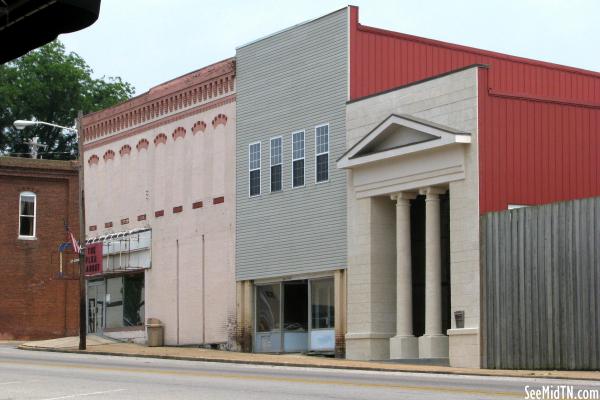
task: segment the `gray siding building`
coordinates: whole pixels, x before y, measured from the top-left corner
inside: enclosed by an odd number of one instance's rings
[[[335,162],[346,149],[345,106],[348,94],[348,9],[344,8],[314,20],[290,28],[238,48],[236,53],[238,88],[237,96],[236,191],[236,278],[238,282],[238,296],[247,300],[241,302],[238,321],[242,327],[243,335],[251,336],[255,351],[293,351],[307,348],[333,350],[334,301],[340,301],[341,290],[333,290],[341,281],[347,260],[346,211],[346,172],[336,168]],[[326,335],[317,333],[318,327],[331,330]]]

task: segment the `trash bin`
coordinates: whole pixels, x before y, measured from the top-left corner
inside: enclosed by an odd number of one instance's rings
[[[160,347],[164,345],[164,326],[159,319],[155,318],[148,318],[146,323],[147,333],[147,347]]]

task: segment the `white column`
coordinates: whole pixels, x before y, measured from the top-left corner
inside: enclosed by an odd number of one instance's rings
[[[419,358],[448,358],[448,337],[442,333],[442,293],[441,270],[441,242],[440,219],[440,204],[439,195],[445,192],[445,190],[431,187],[420,191],[426,196],[426,214],[425,289],[425,334],[419,340]]]
[[[412,273],[410,221],[410,200],[415,198],[417,194],[406,192],[391,196],[396,202],[396,278],[397,282],[396,287],[396,335],[390,339],[390,359],[405,359],[418,358],[418,341],[413,335],[412,298]]]

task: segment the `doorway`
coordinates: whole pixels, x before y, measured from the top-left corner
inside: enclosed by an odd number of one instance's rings
[[[88,325],[88,333],[102,333],[104,328],[105,310],[105,305],[106,289],[104,280],[98,281],[89,281],[87,288],[87,303]]]
[[[254,348],[255,352],[271,352],[275,353],[288,352],[333,351],[335,347],[334,308],[334,286],[333,277],[296,280],[256,285],[255,296],[255,323]]]

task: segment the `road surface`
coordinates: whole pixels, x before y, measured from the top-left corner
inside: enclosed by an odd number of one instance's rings
[[[524,398],[524,387],[537,388],[544,384],[573,384],[577,387],[600,388],[600,383],[533,379],[499,378],[430,374],[373,372],[307,368],[263,366],[140,358],[58,353],[18,350],[12,345],[0,345],[0,400],[33,399],[39,400],[82,399],[90,400],[99,399],[239,399],[276,400],[297,399],[473,399],[507,399]]]

